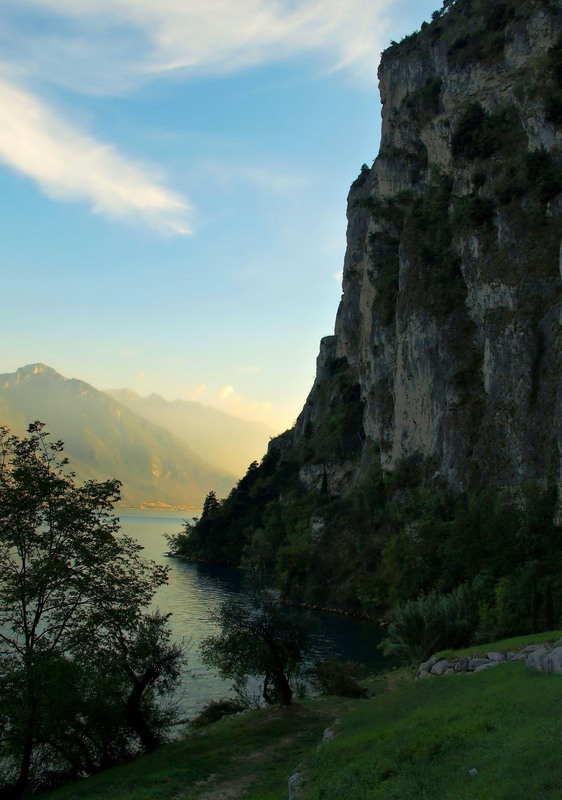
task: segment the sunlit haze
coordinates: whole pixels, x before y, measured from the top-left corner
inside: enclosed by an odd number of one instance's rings
[[[3,270],[0,373],[39,361],[102,389],[130,387],[143,396],[155,392],[168,399],[192,399],[242,417],[263,421],[279,432],[292,424],[312,384],[320,338],[333,332],[344,255],[346,194],[364,162],[370,165],[378,152],[380,117],[376,73],[381,50],[419,26],[439,4],[399,0],[3,0],[0,24],[0,172],[3,222],[0,255]]]

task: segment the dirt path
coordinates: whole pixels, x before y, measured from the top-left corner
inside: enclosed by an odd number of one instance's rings
[[[225,778],[224,774],[210,774],[205,780],[186,786],[184,792],[176,796],[173,800],[242,800],[247,796],[258,797],[250,791],[263,779],[263,774],[269,770],[282,770],[279,786],[285,785],[297,765],[304,750],[308,750],[316,742],[320,743],[323,729],[333,721],[332,710],[319,712],[308,707],[295,704],[288,708],[274,708],[263,718],[268,730],[264,732],[263,744],[251,747],[242,746],[240,751],[232,756],[224,771],[233,777]],[[334,703],[335,717],[343,710],[344,703]],[[278,736],[273,732],[278,724],[279,728]]]

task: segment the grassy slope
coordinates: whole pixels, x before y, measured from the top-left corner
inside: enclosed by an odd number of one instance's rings
[[[501,665],[479,674],[459,675],[414,682],[409,671],[401,670],[370,681],[375,697],[366,701],[348,701],[325,697],[288,709],[270,709],[225,720],[179,742],[159,749],[156,753],[46,796],[50,800],[164,800],[217,800],[221,798],[253,800],[287,800],[287,779],[301,763],[307,778],[302,800],[472,800],[476,796],[492,800],[553,800],[562,796],[562,774],[559,761],[559,744],[562,739],[562,715],[560,711],[562,676],[531,672],[522,662]],[[318,748],[322,732],[337,717],[341,718],[336,738]],[[486,650],[515,648],[540,637],[490,645]],[[474,778],[468,773],[473,767],[479,771]]]

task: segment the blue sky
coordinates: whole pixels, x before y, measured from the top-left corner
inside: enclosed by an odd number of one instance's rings
[[[381,49],[428,21],[436,3],[390,0],[3,0],[0,27],[0,186],[2,295],[0,373],[40,361],[102,389],[129,387],[143,395],[156,392],[169,399],[193,399],[243,417],[260,419],[280,431],[292,424],[312,384],[320,337],[333,333],[345,244],[346,195],[363,162],[371,164],[378,151],[380,119],[376,74]]]

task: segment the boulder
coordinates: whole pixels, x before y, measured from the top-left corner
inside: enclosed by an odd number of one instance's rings
[[[499,662],[506,660],[505,654],[498,652],[492,651],[487,654],[487,657],[490,661]]]
[[[526,660],[529,667],[536,670],[543,670],[543,663],[546,657],[549,653],[548,649],[544,646],[535,646],[535,649],[528,651],[527,659]]]
[[[542,668],[545,672],[562,674],[562,647],[557,647],[545,656],[542,664]]]
[[[438,660],[437,656],[433,655],[429,660],[420,664],[418,672],[425,672],[430,673],[433,666]]]
[[[431,670],[431,674],[440,676],[444,674],[451,666],[451,662],[446,659],[438,661],[432,666]]]
[[[472,672],[476,671],[479,667],[484,666],[488,666],[492,663],[486,658],[473,657],[469,661],[468,670]]]
[[[297,800],[301,793],[303,785],[303,776],[301,772],[296,772],[289,778],[288,785],[288,796],[289,800]]]
[[[479,665],[475,667],[476,668],[472,671],[476,673],[483,671],[491,667],[499,666],[498,665],[503,662],[495,661],[486,661],[486,662]]]

